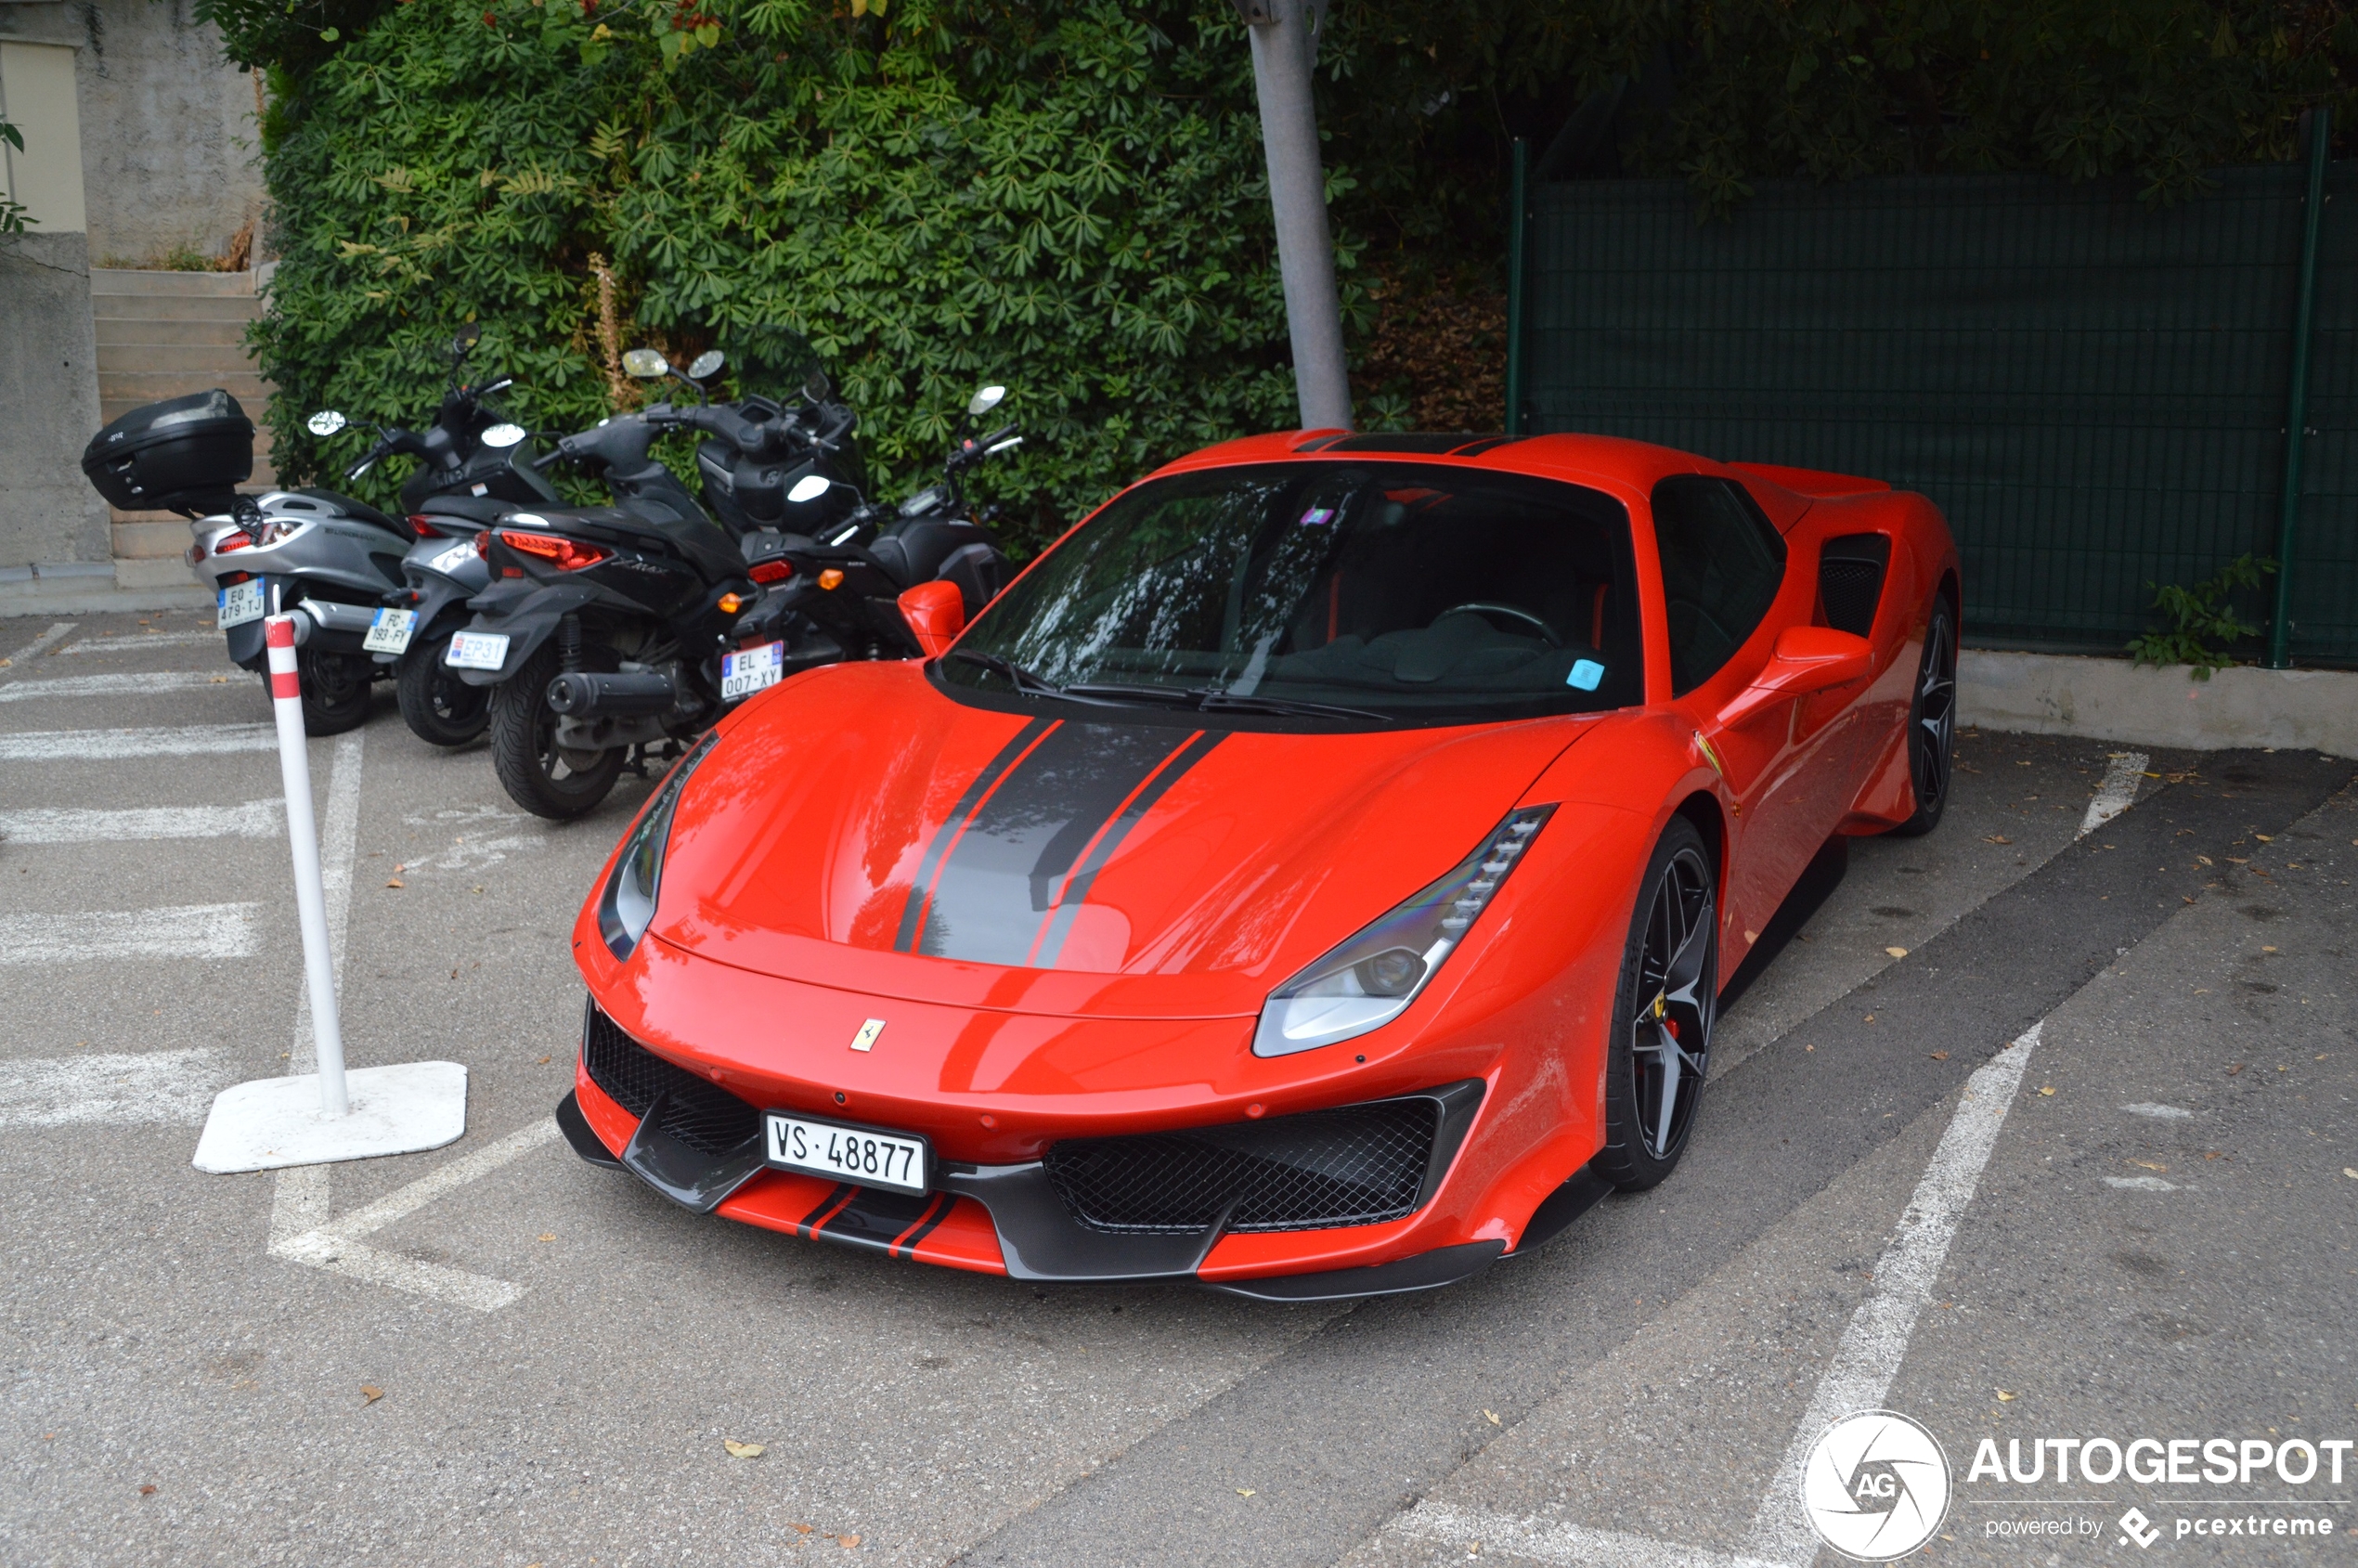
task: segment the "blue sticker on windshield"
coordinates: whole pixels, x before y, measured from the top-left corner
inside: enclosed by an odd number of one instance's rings
[[[1580,659],[1574,664],[1567,677],[1567,685],[1580,690],[1592,692],[1598,689],[1605,673],[1604,666],[1593,660]]]
[[[1335,515],[1335,508],[1313,507],[1305,512],[1299,519],[1299,525],[1319,525],[1329,522]]]

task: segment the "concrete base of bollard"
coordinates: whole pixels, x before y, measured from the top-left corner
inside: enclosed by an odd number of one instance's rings
[[[200,1172],[227,1173],[343,1161],[433,1149],[457,1141],[465,1129],[467,1070],[460,1063],[424,1061],[351,1069],[346,1075],[350,1111],[333,1120],[321,1113],[319,1079],[314,1074],[253,1081],[230,1086],[216,1096],[192,1161]]]

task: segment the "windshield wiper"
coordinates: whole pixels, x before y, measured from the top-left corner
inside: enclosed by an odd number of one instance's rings
[[[1066,689],[1000,655],[972,649],[958,648],[951,651],[948,657],[996,672],[1008,680],[1019,690],[1048,696],[1064,696]]]
[[[1389,723],[1389,716],[1353,707],[1240,693],[1211,688],[1178,688],[1096,683],[1075,684],[1065,689],[1066,696],[1160,704],[1199,711],[1257,712],[1276,715],[1359,719]]]

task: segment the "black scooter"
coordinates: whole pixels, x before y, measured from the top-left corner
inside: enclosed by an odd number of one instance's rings
[[[489,688],[493,764],[509,794],[533,813],[556,820],[580,816],[602,801],[625,766],[672,753],[731,705],[780,680],[789,667],[780,610],[766,604],[741,541],[788,527],[840,531],[857,467],[852,411],[833,400],[826,379],[813,371],[792,405],[756,395],[723,404],[655,405],[562,439],[554,454],[602,473],[615,504],[515,512],[481,537],[491,584],[470,603],[473,622],[451,638],[446,663],[471,685]],[[711,513],[650,452],[659,434],[675,429],[701,434],[697,463]],[[672,377],[695,393],[722,368],[719,354],[706,354],[681,376],[653,350],[629,353],[625,367],[640,377]]]

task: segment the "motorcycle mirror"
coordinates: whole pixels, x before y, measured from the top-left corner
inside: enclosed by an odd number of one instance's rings
[[[316,436],[325,437],[333,435],[344,428],[349,421],[339,410],[324,409],[313,413],[305,421],[306,429]]]
[[[967,405],[967,412],[970,416],[978,418],[997,408],[1006,395],[1006,388],[1003,385],[994,384],[984,386],[976,393]]]
[[[797,504],[808,504],[823,497],[831,487],[831,482],[823,476],[815,473],[807,475],[793,486],[788,492],[787,500]]]
[[[688,368],[687,376],[692,381],[701,382],[718,374],[726,362],[723,354],[717,350],[707,350],[696,357]]]
[[[670,369],[668,360],[658,351],[647,348],[633,348],[623,355],[623,367],[627,373],[635,378],[645,379],[658,378],[667,374]]]
[[[462,356],[469,353],[480,340],[482,333],[479,324],[470,323],[461,328],[451,341],[451,351],[456,355]]]
[[[497,448],[505,448],[514,447],[525,439],[526,432],[520,426],[512,422],[500,422],[485,429],[481,438],[483,445]]]
[[[823,370],[813,370],[807,378],[801,388],[804,397],[813,403],[824,402],[833,390],[831,382]]]

